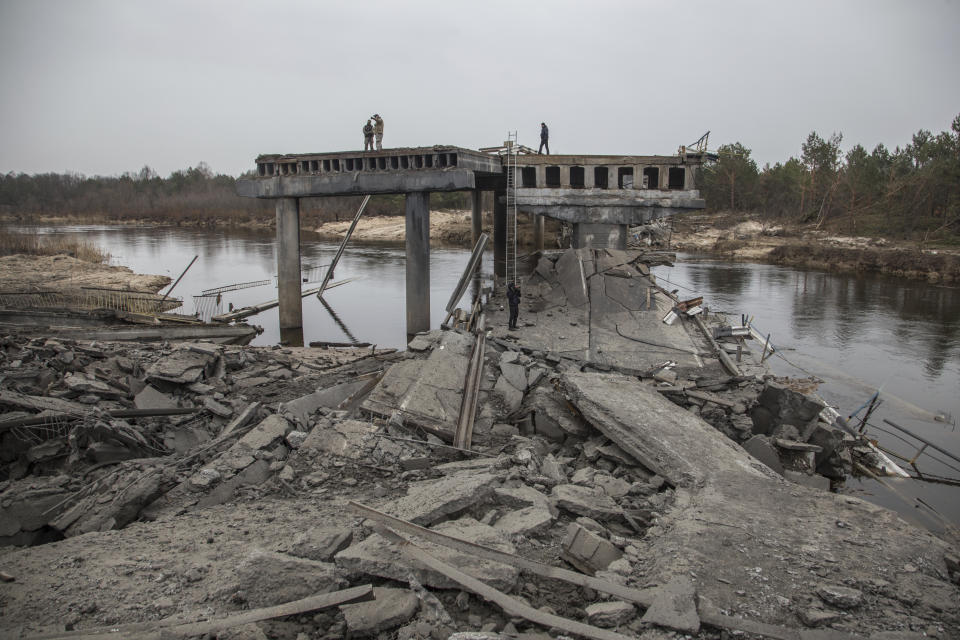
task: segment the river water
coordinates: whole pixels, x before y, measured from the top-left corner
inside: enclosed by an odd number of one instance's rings
[[[711,310],[727,312],[737,324],[742,313],[753,317],[753,323],[779,350],[769,361],[775,374],[797,377],[814,376],[824,381],[817,392],[845,416],[859,408],[879,387],[882,401],[866,428],[883,446],[910,459],[921,445],[882,421],[888,418],[960,458],[960,434],[954,422],[960,417],[960,289],[880,276],[836,274],[749,263],[734,263],[682,254],[676,266],[653,269],[666,289],[678,289],[681,297],[703,296]],[[214,299],[195,307],[193,296],[206,289],[265,279],[269,284],[222,293],[220,310],[276,299],[276,255],[273,235],[267,232],[93,225],[22,228],[27,233],[66,235],[98,245],[112,255],[112,261],[140,273],[165,274],[175,279],[196,254],[200,257],[172,293],[184,299],[183,312],[209,311]],[[304,299],[304,340],[344,342],[355,340],[401,349],[405,344],[405,257],[403,245],[368,245],[352,243],[335,271],[338,279],[355,279],[326,293],[327,309],[314,295]],[[906,518],[934,530],[943,530],[945,522],[960,523],[960,487],[937,482],[849,480],[841,490],[893,508]],[[466,249],[431,247],[431,327],[440,326],[445,306],[470,255]],[[315,283],[336,251],[336,243],[313,240],[302,238],[303,274]],[[960,479],[960,463],[928,447],[916,465],[925,474]],[[270,346],[281,341],[276,308],[248,319],[265,330],[253,343]],[[491,259],[484,260],[484,276],[490,277]]]

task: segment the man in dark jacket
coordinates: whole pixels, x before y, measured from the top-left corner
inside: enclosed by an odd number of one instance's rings
[[[541,141],[540,146],[538,150],[539,155],[546,146],[546,154],[550,155],[548,140],[549,138],[549,130],[546,124],[542,122],[541,125],[541,130],[540,137]]]
[[[519,305],[521,293],[519,287],[516,287],[512,282],[508,284],[506,293],[509,305],[509,330],[517,330],[517,321],[519,309]]]

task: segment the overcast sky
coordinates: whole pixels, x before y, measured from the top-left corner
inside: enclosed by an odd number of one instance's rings
[[[112,175],[150,165],[162,175],[206,161],[214,171],[236,175],[253,167],[256,155],[362,149],[361,127],[374,111],[385,117],[385,147],[449,144],[470,148],[498,145],[514,129],[523,145],[538,146],[540,121],[549,123],[553,153],[667,155],[711,129],[711,147],[740,140],[761,164],[796,156],[809,131],[844,133],[844,146],[906,145],[916,130],[947,131],[960,106],[960,1],[695,1],[691,0],[547,2],[386,1],[0,0],[0,172],[72,172]]]

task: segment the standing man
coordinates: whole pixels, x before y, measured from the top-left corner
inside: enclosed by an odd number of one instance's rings
[[[382,142],[384,126],[384,122],[382,118],[377,114],[373,114],[374,126],[374,130],[376,141],[376,150],[382,150]]]
[[[546,154],[550,155],[548,140],[549,140],[549,130],[546,124],[542,122],[541,125],[540,140],[541,138],[540,146],[538,150],[538,155],[546,146]]]
[[[363,128],[364,140],[364,151],[374,151],[374,128],[369,118],[367,122]]]
[[[519,288],[512,282],[507,285],[507,296],[509,307],[509,330],[517,330],[517,321],[519,309],[519,305],[521,293]]]

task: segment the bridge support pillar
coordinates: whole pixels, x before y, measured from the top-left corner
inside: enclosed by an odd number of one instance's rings
[[[495,277],[506,278],[506,252],[507,218],[506,195],[505,187],[499,188],[494,191],[494,217],[493,232],[494,254],[494,273]]]
[[[482,190],[476,189],[471,192],[472,208],[471,218],[472,238],[472,244],[475,246],[482,231]]]
[[[301,267],[299,198],[281,198],[276,202],[276,234],[278,250],[277,266],[278,280],[279,322],[280,331],[302,328]]]
[[[406,194],[406,320],[408,336],[430,330],[430,283],[429,204],[430,192],[411,192]]]
[[[628,225],[622,224],[615,225],[607,224],[573,223],[572,247],[577,248],[604,248],[625,250],[627,246]]]
[[[543,215],[535,214],[533,216],[533,232],[534,250],[543,252],[544,246],[545,217]]]

